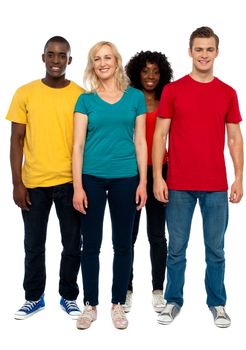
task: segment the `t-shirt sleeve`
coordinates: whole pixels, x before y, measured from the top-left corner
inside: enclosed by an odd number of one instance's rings
[[[242,121],[242,118],[240,112],[238,100],[237,94],[235,90],[233,89],[232,88],[230,99],[228,111],[226,117],[226,123],[238,123]]]
[[[27,124],[27,118],[28,112],[26,106],[26,104],[25,95],[21,89],[18,89],[15,93],[12,99],[8,112],[6,116],[6,119],[11,121],[14,122],[22,124]]]
[[[76,101],[74,112],[78,112],[84,114],[88,115],[86,114],[88,113],[87,109],[88,111],[86,104],[86,93],[81,94],[78,98],[77,103]]]
[[[139,92],[138,97],[138,101],[136,113],[136,116],[142,115],[142,114],[146,113],[147,107],[146,109],[146,104],[145,97],[142,91],[137,91]]]
[[[173,103],[174,99],[174,95],[172,90],[171,84],[169,84],[164,87],[162,92],[160,101],[159,106],[157,112],[157,116],[163,118],[171,119],[173,117],[174,111],[174,105]]]

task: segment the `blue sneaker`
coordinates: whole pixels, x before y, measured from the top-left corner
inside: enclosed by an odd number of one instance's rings
[[[43,294],[40,299],[36,301],[26,301],[22,307],[14,314],[14,318],[18,320],[26,319],[27,318],[31,316],[37,312],[42,310],[45,306],[44,297]]]
[[[60,301],[61,308],[69,315],[72,319],[77,320],[80,315],[81,315],[81,311],[77,305],[76,300],[69,300],[65,299],[62,297]]]

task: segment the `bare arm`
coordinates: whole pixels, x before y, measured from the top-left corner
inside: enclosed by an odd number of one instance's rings
[[[86,194],[83,188],[82,181],[82,169],[83,163],[84,147],[86,136],[87,126],[88,122],[88,118],[86,115],[76,112],[74,115],[74,138],[72,160],[73,186],[74,188],[73,204],[74,208],[84,214],[86,214],[86,209],[88,206],[88,202]]]
[[[135,131],[134,140],[137,160],[140,179],[138,187],[136,192],[136,196],[137,210],[141,209],[145,204],[146,203],[147,195],[146,189],[147,179],[147,150],[146,135],[145,137],[146,132],[145,127],[146,129],[146,117],[142,115],[141,115],[136,118]]]
[[[13,197],[15,204],[24,210],[29,210],[29,205],[31,205],[30,199],[27,190],[22,181],[22,170],[23,154],[24,140],[26,132],[26,125],[12,122],[11,136],[10,149],[10,159],[12,175],[13,189]]]
[[[162,176],[163,159],[166,148],[167,140],[170,127],[171,119],[157,118],[155,130],[153,140],[152,152],[153,174],[153,191],[156,199],[167,204],[168,200],[168,190],[167,185]]]
[[[243,195],[243,167],[244,163],[243,148],[243,140],[239,124],[228,123],[227,125],[228,145],[231,157],[233,162],[235,177],[235,179],[231,187],[229,200],[233,203],[239,203]]]

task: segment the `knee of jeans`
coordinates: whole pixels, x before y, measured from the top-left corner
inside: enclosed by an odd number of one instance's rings
[[[214,248],[210,248],[206,247],[206,262],[217,263],[224,263],[225,259],[224,249]]]
[[[154,234],[150,235],[148,233],[148,240],[151,246],[152,245],[158,245],[164,247],[162,246],[166,246],[167,242],[166,238],[164,234],[160,234],[159,231],[157,234],[153,235]]]

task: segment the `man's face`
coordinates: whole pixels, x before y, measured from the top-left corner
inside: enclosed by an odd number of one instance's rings
[[[58,78],[64,75],[66,70],[67,65],[71,63],[72,58],[70,56],[70,52],[66,44],[67,43],[54,42],[50,42],[45,50],[44,54],[42,55],[42,59],[45,64],[47,74],[54,78]]]
[[[210,37],[212,38],[195,38],[193,41],[192,47],[193,48],[189,49],[189,54],[191,58],[192,56],[193,62],[193,70],[196,70],[197,72],[204,73],[212,73],[213,71],[213,67],[215,58],[218,56],[218,50],[216,47],[216,42],[214,37]]]

